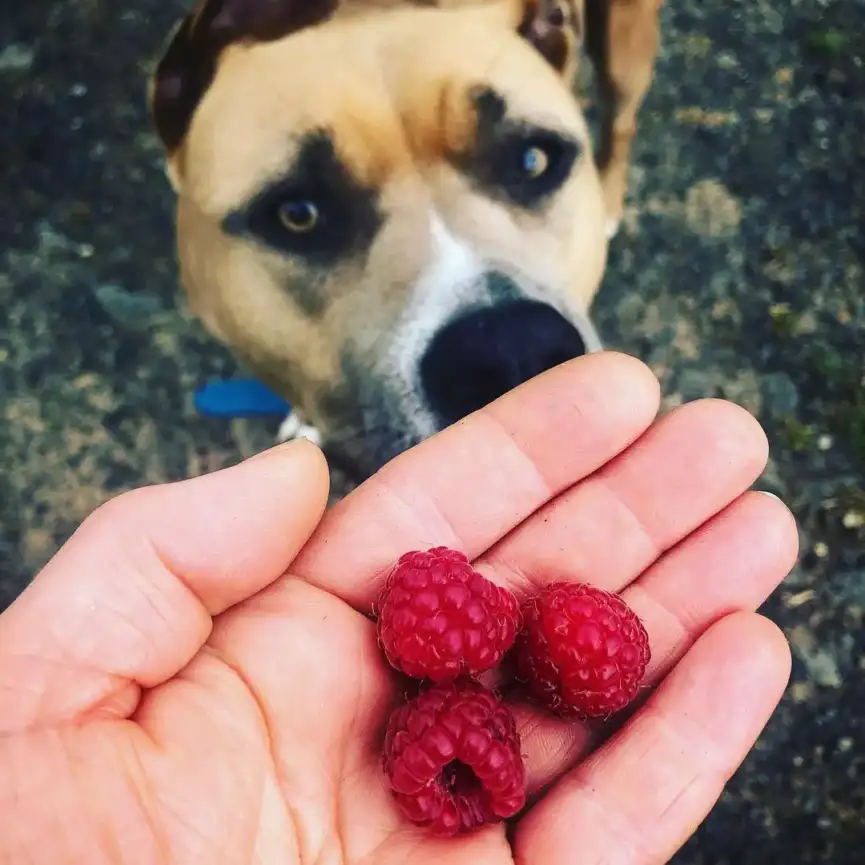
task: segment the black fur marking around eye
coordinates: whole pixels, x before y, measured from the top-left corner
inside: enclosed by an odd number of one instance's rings
[[[502,95],[488,88],[479,88],[474,95],[477,123],[474,146],[469,153],[458,154],[455,160],[461,169],[488,193],[502,197],[520,207],[530,210],[542,207],[567,180],[581,151],[581,145],[576,139],[560,131],[541,127],[509,116],[507,103]],[[547,158],[547,169],[539,176],[531,176],[525,169],[524,155],[532,148],[540,148]]]
[[[319,311],[325,299],[317,297],[317,271],[321,276],[330,268],[365,253],[373,241],[383,221],[378,205],[377,191],[360,185],[340,159],[330,136],[324,131],[311,133],[303,140],[293,165],[285,175],[269,184],[245,206],[227,215],[223,221],[223,229],[228,235],[252,239],[279,253],[295,258],[310,266],[308,299],[298,298],[310,313]],[[281,214],[285,206],[295,202],[309,202],[315,205],[317,220],[313,229],[300,232],[290,230]]]
[[[251,236],[277,251],[300,258],[313,265],[325,268],[365,250],[373,240],[382,222],[378,208],[376,191],[360,185],[339,158],[329,135],[324,132],[315,132],[307,136],[302,143],[294,164],[286,175],[268,185],[245,207],[228,215],[224,221],[224,228],[228,234]],[[299,233],[290,231],[280,217],[280,211],[286,204],[309,201],[316,206],[318,221],[312,230]]]

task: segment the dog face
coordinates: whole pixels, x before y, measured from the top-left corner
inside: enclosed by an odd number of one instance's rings
[[[367,476],[396,454],[547,368],[600,346],[585,313],[602,275],[606,254],[603,201],[584,120],[569,87],[572,54],[558,13],[537,26],[541,10],[510,2],[469,2],[442,9],[365,2],[338,9],[304,0],[302,24],[290,9],[278,25],[253,22],[256,4],[274,17],[274,3],[267,0],[226,0],[202,7],[181,25],[158,72],[152,97],[158,126],[169,151],[169,172],[178,195],[178,249],[184,286],[198,315],[255,372],[289,399],[357,478]]]

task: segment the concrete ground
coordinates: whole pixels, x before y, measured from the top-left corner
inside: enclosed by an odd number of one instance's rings
[[[796,652],[792,685],[767,731],[711,816],[676,861],[698,865],[771,865],[775,863],[862,863],[865,859],[865,390],[862,377],[865,342],[865,1],[671,0],[664,6],[665,44],[654,89],[643,114],[630,206],[595,313],[608,342],[645,359],[662,378],[669,405],[711,394],[737,401],[757,415],[771,435],[772,459],[760,486],[780,494],[801,521],[802,562],[765,609],[786,631]],[[266,446],[274,430],[251,422],[218,423],[195,417],[190,394],[206,377],[230,373],[234,365],[179,308],[171,229],[171,201],[144,103],[145,69],[183,3],[172,0],[45,0],[12,5],[0,18],[0,98],[3,104],[0,240],[0,606],[6,604],[89,511],[120,490],[211,470]]]

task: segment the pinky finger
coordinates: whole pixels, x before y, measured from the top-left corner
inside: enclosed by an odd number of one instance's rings
[[[780,700],[790,675],[790,651],[782,634],[775,625],[755,613],[737,613],[720,620],[703,635],[645,705],[618,733],[562,779],[519,825],[515,839],[516,865],[583,865],[599,861],[613,865],[662,865],[687,840],[716,802],[728,780],[746,756]]]

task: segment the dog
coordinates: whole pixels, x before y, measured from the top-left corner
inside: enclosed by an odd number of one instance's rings
[[[177,199],[177,245],[181,276],[192,310],[237,358],[296,408],[281,436],[316,433],[331,460],[355,483],[371,475],[396,455],[549,368],[602,347],[588,314],[605,269],[608,243],[621,216],[637,114],[651,82],[658,47],[658,0],[204,0],[176,26],[150,80],[149,98],[154,124],[166,151],[166,170]],[[573,84],[583,47],[591,60],[600,96],[601,133],[597,155]]]

